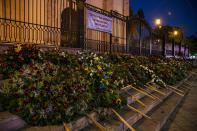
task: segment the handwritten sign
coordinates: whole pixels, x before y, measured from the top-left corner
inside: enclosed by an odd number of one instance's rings
[[[87,26],[89,29],[96,30],[103,32],[112,33],[112,18],[98,13],[88,10],[87,13]]]

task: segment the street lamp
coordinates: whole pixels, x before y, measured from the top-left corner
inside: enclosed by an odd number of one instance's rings
[[[155,25],[158,26],[162,25],[161,24],[161,19],[157,18],[155,21]]]
[[[161,34],[162,40],[163,38],[162,43],[162,52],[164,53],[162,53],[165,57],[166,53],[166,46],[165,48],[166,44],[166,34]],[[162,28],[161,23],[162,25],[162,22],[160,18],[156,18],[158,19],[155,19],[155,23],[156,27],[160,30]],[[159,42],[159,41],[158,40],[158,42]]]
[[[178,34],[178,31],[176,30],[174,30],[173,35],[174,33],[174,37],[172,47],[172,55],[175,56],[176,55],[175,50],[175,38]]]
[[[175,37],[176,36],[178,35],[178,31],[175,30],[174,33]]]

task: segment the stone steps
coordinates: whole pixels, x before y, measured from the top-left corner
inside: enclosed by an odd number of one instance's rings
[[[184,96],[184,97],[178,95],[166,89],[164,89],[160,90],[164,92],[168,95],[164,96],[162,96],[155,92],[151,94],[153,94],[161,99],[162,101],[157,100],[153,100],[148,97],[145,97],[140,100],[148,106],[144,108],[145,107],[143,107],[137,103],[132,103],[131,106],[134,107],[139,110],[145,114],[152,112],[156,113],[156,115],[152,116],[151,114],[151,116],[153,120],[146,119],[139,114],[131,110],[127,107],[124,108],[117,112],[126,120],[126,121],[138,131],[139,130],[141,130],[141,128],[144,127],[144,130],[149,131],[156,130],[160,130],[163,126],[167,120],[170,116],[184,99],[187,93]],[[99,123],[103,125],[107,130],[120,131],[128,130],[128,127],[124,124],[115,116],[113,116],[113,120],[107,121],[99,121]],[[81,130],[82,131],[97,131],[100,129],[99,128],[92,124],[91,124]],[[139,119],[141,119],[147,122],[149,124],[140,124],[142,127],[141,126],[140,128],[138,123],[142,120]],[[151,125],[153,125],[153,129],[147,130],[147,126],[150,124]],[[187,92],[187,89],[182,87],[180,89],[184,91],[185,92]],[[156,117],[158,116],[161,111],[163,113],[162,117]],[[162,110],[165,106],[166,110],[164,111]],[[181,82],[178,86],[180,86]],[[159,110],[154,110],[157,109]]]
[[[179,106],[186,96],[186,93],[184,97],[182,97],[178,95],[173,93],[169,98],[164,101],[158,108],[152,110],[154,111],[150,112],[150,117],[156,121],[156,123],[151,122],[151,120],[148,120],[144,119],[144,118],[133,125],[133,126],[136,130],[137,131],[160,131],[164,125],[170,117]]]
[[[3,111],[5,112],[0,112],[0,130],[3,131],[7,131],[18,130],[26,126],[27,125],[26,122],[19,117],[10,113],[11,112]]]
[[[166,92],[168,91],[164,89],[162,90],[164,91],[168,94],[164,97],[160,96],[155,92],[151,94],[153,94],[161,99],[163,101],[155,100],[154,100],[148,97],[143,97],[145,98],[140,99],[143,103],[147,105],[145,108],[139,104],[137,103],[135,103],[129,104],[133,107],[139,110],[145,114],[146,114],[152,110],[154,108],[164,101],[164,100],[168,98],[171,93],[172,92]],[[117,112],[131,125],[135,124],[136,122],[142,118],[142,114],[141,116],[140,114],[135,112],[127,107],[125,107],[119,111]],[[110,130],[117,131],[127,130],[125,129],[129,128],[124,124],[114,115],[113,118],[113,120],[107,121],[98,122],[101,123],[106,128]],[[92,124],[83,129],[80,131],[93,131],[100,130],[94,125]]]
[[[2,130],[9,131],[18,130],[33,131],[41,130],[46,131],[63,131],[65,127],[61,126],[55,126],[35,127],[31,127],[26,124],[22,119],[17,116],[13,115],[8,112],[1,112],[0,115],[0,129]],[[134,100],[127,94],[125,92],[125,96],[127,97],[128,104],[138,109],[144,113],[146,114],[148,113],[161,104],[172,95],[172,91],[170,91],[166,89],[160,89],[168,95],[162,96],[155,92],[148,89],[146,89],[147,91],[148,92],[153,94],[161,99],[163,101],[155,100],[154,100],[138,92],[131,90],[127,90],[134,96],[139,99],[147,105],[145,108],[138,103]],[[74,131],[83,130],[81,131],[96,130],[100,130],[94,125],[93,125],[91,119],[90,121],[87,117],[83,117],[81,118],[76,120],[70,123],[68,123],[70,130]],[[115,118],[113,120],[109,121],[104,121],[100,122],[94,112],[89,114],[100,123],[106,127],[107,127],[112,130],[126,130],[127,128],[116,116],[112,116]],[[131,125],[133,125],[142,118],[142,116],[135,112],[134,112],[127,107],[123,107],[120,111],[118,111],[123,118]],[[180,82],[177,86],[178,87],[184,82]],[[2,116],[7,113],[6,117]],[[8,126],[8,125],[12,125],[13,126]]]

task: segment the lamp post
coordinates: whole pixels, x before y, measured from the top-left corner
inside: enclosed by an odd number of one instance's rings
[[[174,33],[175,37],[176,36],[178,35],[178,31],[175,30]]]
[[[166,42],[166,34],[165,34],[161,36],[163,37],[162,45],[162,52],[164,53],[162,53],[164,57],[166,54],[166,48],[165,50]],[[158,26],[158,29],[161,29],[162,28],[161,23],[162,25],[162,22],[160,18],[156,18],[158,19],[155,19],[155,24],[157,28]]]
[[[175,56],[175,39],[174,37],[172,44],[172,56]],[[178,34],[178,31],[175,30],[173,33],[173,34],[175,38]]]
[[[161,19],[157,18],[155,21],[155,25],[159,27],[160,25],[161,27]]]

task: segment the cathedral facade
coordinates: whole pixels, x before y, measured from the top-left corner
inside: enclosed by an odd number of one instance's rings
[[[105,44],[107,48],[111,38],[113,43],[117,44],[126,45],[126,21],[119,18],[129,16],[129,0],[0,0],[0,43],[34,43],[46,45],[60,45],[68,47],[81,48],[80,44],[81,38],[85,42],[87,47],[95,47],[95,44]],[[112,33],[110,39],[110,34],[105,32],[93,30],[87,28],[87,13],[88,9],[94,11],[103,15],[108,15],[113,13],[112,21]]]

